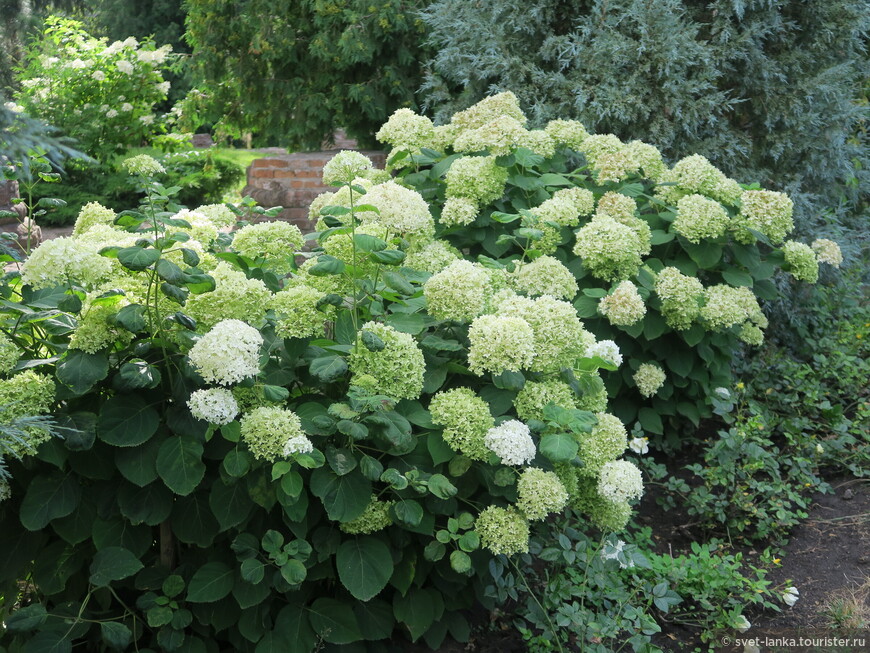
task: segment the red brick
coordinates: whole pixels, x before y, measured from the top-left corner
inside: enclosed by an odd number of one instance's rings
[[[252,176],[256,178],[273,178],[275,174],[273,169],[263,168],[256,168],[252,170]]]
[[[294,178],[298,176],[298,171],[289,169],[283,170],[274,170],[274,178],[279,179],[283,179]]]

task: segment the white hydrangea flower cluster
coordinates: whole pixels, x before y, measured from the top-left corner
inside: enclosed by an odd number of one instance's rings
[[[520,265],[512,276],[513,285],[517,290],[530,296],[549,295],[558,299],[571,300],[575,297],[578,291],[578,285],[574,276],[563,263],[552,256],[541,256],[527,264]]]
[[[468,356],[468,365],[470,370],[480,377],[487,371],[497,374],[507,371],[516,372],[530,367],[535,356],[535,335],[530,325],[523,318],[501,315],[484,315],[475,319],[471,324],[468,334],[470,344]]]
[[[15,343],[4,333],[0,332],[0,374],[6,374],[12,370],[17,363],[21,356],[21,351]]]
[[[476,317],[484,310],[485,304],[492,291],[489,271],[481,265],[464,260],[456,260],[443,270],[429,278],[423,286],[429,314],[439,319],[446,320],[468,321]]]
[[[536,448],[531,436],[529,426],[517,420],[508,420],[495,427],[489,429],[484,439],[484,445],[498,456],[503,464],[510,465],[522,465],[530,463],[536,455]]]
[[[692,194],[681,197],[677,203],[677,214],[672,226],[673,230],[685,237],[688,241],[697,244],[706,239],[714,239],[724,235],[729,226],[730,219],[724,207],[718,202],[697,194]]]
[[[436,274],[448,267],[452,263],[460,259],[461,255],[459,251],[448,243],[440,240],[435,240],[422,244],[418,244],[407,251],[403,266],[416,270]]]
[[[641,498],[644,492],[642,473],[633,463],[623,460],[617,460],[606,463],[601,469],[598,482],[598,492],[604,498],[615,503],[619,503]]]
[[[587,347],[586,352],[586,357],[599,357],[612,362],[618,367],[623,363],[623,357],[617,344],[612,340],[607,339],[595,342]]]
[[[796,279],[805,281],[809,283],[817,283],[819,275],[819,267],[815,252],[809,245],[795,241],[789,240],[784,243],[782,250],[785,258],[785,262],[789,267],[789,271]]]
[[[596,211],[596,215],[606,215],[624,224],[626,220],[636,218],[637,202],[631,197],[617,192],[609,191],[598,200]]]
[[[258,330],[239,320],[229,319],[218,323],[195,343],[188,354],[188,361],[207,382],[226,386],[236,384],[249,377],[256,375],[259,371],[259,351],[264,339]]]
[[[621,326],[629,326],[643,319],[646,313],[646,306],[634,283],[630,281],[623,281],[608,295],[601,298],[598,304],[598,312],[605,316],[611,324]]]
[[[364,222],[373,221],[383,225],[394,232],[406,234],[434,234],[434,222],[427,203],[418,192],[402,186],[392,180],[372,187],[363,198],[364,202],[377,207],[380,213],[366,212],[360,216]]]
[[[523,470],[517,483],[518,500],[516,505],[529,521],[541,521],[551,514],[561,511],[567,504],[569,496],[567,490],[556,473],[533,467],[529,467]]]
[[[368,157],[356,151],[344,150],[336,154],[323,168],[323,183],[327,186],[336,186],[352,182],[356,177],[364,176],[366,172],[373,169],[373,163]]]
[[[574,120],[553,120],[546,124],[545,131],[557,145],[564,146],[578,151],[583,142],[589,137],[589,133],[581,122]]]
[[[838,269],[843,262],[843,255],[839,245],[836,242],[829,239],[815,239],[811,246],[816,255],[818,262],[829,264]]]
[[[99,247],[69,237],[60,237],[45,241],[40,246],[33,250],[22,266],[21,273],[23,282],[37,289],[43,289],[73,281],[88,288],[94,288],[111,277],[113,270],[112,260],[98,254]]]
[[[657,275],[654,288],[662,303],[661,311],[669,326],[677,330],[685,330],[690,328],[695,319],[700,315],[701,309],[700,299],[704,296],[704,287],[698,279],[682,274],[676,267],[665,267]]]
[[[121,308],[129,304],[126,297],[119,295],[108,297],[100,298],[98,293],[89,293],[84,302],[78,318],[78,324],[70,339],[69,348],[83,351],[92,354],[116,344],[126,346],[133,339],[133,334],[117,325],[113,319]]]
[[[720,196],[719,190],[727,178],[705,156],[695,154],[684,158],[677,162],[672,169],[664,171],[658,182],[669,184],[657,186],[656,194],[672,204],[676,204],[680,198],[688,194],[700,194],[719,200]]]
[[[137,175],[143,177],[152,177],[157,174],[165,173],[165,168],[154,158],[148,155],[142,154],[124,160],[121,165],[127,170],[130,175]]]
[[[642,363],[632,377],[640,393],[645,397],[651,397],[657,393],[660,388],[664,385],[666,378],[666,374],[662,368],[657,364],[653,363]]]
[[[218,228],[209,218],[204,215],[188,209],[183,209],[173,215],[171,219],[183,220],[188,223],[191,227],[172,227],[171,230],[176,229],[188,233],[195,240],[204,244],[209,244],[218,236]]]
[[[528,132],[523,124],[515,118],[507,115],[501,115],[477,128],[464,130],[455,137],[452,148],[457,152],[468,153],[486,151],[490,154],[497,156],[508,155],[514,148],[522,147],[527,140]]]
[[[233,421],[239,412],[239,406],[230,390],[223,388],[208,388],[194,391],[186,403],[194,418],[208,422],[215,425],[224,425]]]
[[[407,108],[400,108],[394,112],[376,133],[375,137],[379,142],[387,143],[397,150],[406,150],[416,154],[423,147],[430,147],[433,143],[435,136],[435,127],[429,118],[422,116]]]
[[[220,229],[225,229],[234,226],[237,221],[237,217],[230,208],[223,204],[212,204],[198,207],[195,212],[205,216],[209,219]]]
[[[478,216],[478,206],[475,201],[462,197],[451,197],[446,200],[443,206],[440,219],[441,223],[446,226],[457,226],[472,224]]]

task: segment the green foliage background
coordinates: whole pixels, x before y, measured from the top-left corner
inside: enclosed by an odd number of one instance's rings
[[[509,89],[516,93],[530,119],[536,126],[556,117],[575,117],[597,133],[611,132],[624,139],[639,138],[654,144],[673,160],[692,152],[703,154],[728,175],[787,191],[797,204],[800,232],[809,232],[825,223],[823,208],[859,201],[860,186],[868,181],[867,140],[853,136],[867,108],[855,102],[868,71],[866,48],[868,21],[867,3],[861,0],[817,1],[748,1],[720,0],[713,2],[602,0],[567,2],[563,0],[497,0],[485,3],[437,0],[424,13],[435,53],[422,91],[426,104],[440,120],[492,93]]]
[[[320,149],[321,142],[331,139],[336,128],[342,127],[364,144],[372,144],[372,134],[390,113],[401,106],[415,106],[414,93],[422,77],[421,45],[425,27],[416,12],[426,3],[416,0],[389,0],[375,5],[367,0],[328,2],[320,0],[188,0],[187,37],[194,49],[193,60],[196,78],[208,96],[212,120],[232,135],[253,129],[263,142],[278,142],[292,149]]]

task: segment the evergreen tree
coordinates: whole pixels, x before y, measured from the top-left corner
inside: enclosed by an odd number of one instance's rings
[[[230,134],[253,130],[262,141],[297,148],[316,149],[341,126],[365,143],[372,144],[372,135],[396,108],[414,105],[414,92],[422,81],[421,58],[424,25],[417,14],[424,0],[387,0],[374,4],[367,0],[188,0],[187,38],[192,45],[196,75],[209,106],[212,120],[220,119],[220,126]]]
[[[867,108],[855,101],[869,72],[865,50],[870,13],[867,0],[726,0],[683,2],[675,0],[494,0],[487,2],[437,0],[423,13],[436,51],[422,92],[430,109],[441,119],[495,91],[512,90],[538,126],[553,118],[577,118],[598,133],[612,132],[624,140],[639,138],[659,146],[673,161],[694,151],[705,155],[727,174],[744,182],[754,181],[789,192],[796,201],[801,229],[818,229],[822,207],[838,205],[845,192],[853,202],[867,178],[867,143],[854,136]]]

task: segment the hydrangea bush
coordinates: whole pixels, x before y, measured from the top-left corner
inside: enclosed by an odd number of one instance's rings
[[[438,126],[406,109],[395,112],[377,135],[391,149],[387,167],[406,185],[419,191],[433,210],[436,240],[424,247],[433,276],[423,287],[431,311],[454,320],[472,322],[471,336],[482,334],[506,347],[499,363],[523,370],[524,392],[548,383],[547,395],[561,407],[593,409],[588,397],[612,397],[614,411],[626,424],[637,419],[647,432],[669,436],[665,446],[678,446],[679,430],[669,427],[710,416],[712,389],[730,385],[730,362],[739,346],[761,346],[768,323],[759,301],[775,299],[778,293],[771,279],[780,267],[799,281],[816,282],[820,263],[839,266],[843,258],[836,242],[821,238],[808,245],[791,240],[793,203],[787,195],[729,179],[705,158],[694,154],[668,166],[655,146],[638,141],[623,142],[613,134],[591,134],[577,121],[553,120],[542,129],[528,129],[516,97],[508,91],[485,99]],[[619,369],[577,381],[548,374],[540,354],[528,365],[529,339],[512,319],[547,321],[543,307],[525,308],[533,302],[571,302],[591,334],[616,344],[613,356],[626,357]],[[490,304],[504,319],[496,329],[490,318],[478,317]],[[472,370],[485,367],[472,348]],[[504,293],[516,293],[521,299],[502,299]],[[568,336],[559,325],[552,337]],[[489,286],[475,279],[488,274]],[[462,291],[448,290],[459,283]]]
[[[46,30],[28,47],[24,64],[16,74],[22,88],[15,98],[28,115],[43,118],[77,140],[86,153],[102,160],[127,147],[140,145],[155,133],[159,121],[154,110],[156,104],[166,99],[171,84],[161,76],[172,47],[166,46],[158,48],[150,41],[140,43],[134,37],[108,44],[107,40],[93,37],[86,32],[81,22],[51,16],[46,21]]]
[[[531,524],[571,509],[602,530],[624,529],[642,487],[639,470],[621,458],[629,445],[626,428],[609,410],[597,370],[616,370],[620,355],[613,342],[597,342],[570,303],[578,284],[554,257],[520,276],[499,265],[469,261],[436,234],[441,228],[426,197],[377,170],[359,153],[340,153],[324,170],[325,179],[339,188],[315,203],[319,231],[305,239],[294,225],[259,220],[275,212],[238,209],[245,222],[223,204],[171,211],[171,191],[160,184],[162,165],[145,155],[124,163],[148,192],[142,207],[118,214],[93,202],[82,207],[72,235],[42,244],[2,285],[3,421],[51,414],[66,437],[52,439],[37,423],[7,457],[11,476],[0,489],[0,609],[7,613],[2,641],[14,649],[70,651],[71,647],[179,651],[297,651],[405,636],[436,648],[448,634],[461,641],[470,633],[465,611],[485,596],[492,558],[528,552]],[[452,176],[474,207],[497,198],[482,177]],[[476,157],[495,178],[507,179],[494,158]]]

